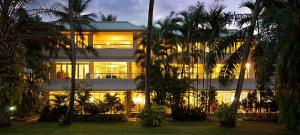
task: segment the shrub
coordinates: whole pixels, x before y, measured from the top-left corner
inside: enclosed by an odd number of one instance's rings
[[[153,105],[149,108],[144,108],[141,113],[138,114],[137,117],[138,120],[141,125],[141,126],[146,127],[157,127],[166,124],[169,119],[165,116],[166,108],[163,106],[157,105]]]
[[[84,109],[84,111],[90,114],[95,115],[99,114],[100,112],[100,106],[97,104],[93,103],[90,103],[86,104],[86,105]]]
[[[230,106],[227,104],[221,104],[216,114],[217,114],[217,116],[219,120],[221,126],[226,127],[233,127],[231,126],[236,124],[235,123],[236,116],[230,116],[233,114],[230,114]]]
[[[270,114],[265,113],[261,114],[248,114],[248,115],[243,117],[243,120],[246,121],[258,121],[273,122],[278,122],[278,114],[272,113]]]
[[[84,122],[124,122],[128,121],[127,116],[124,114],[99,114],[97,115],[74,115],[73,120],[73,121]]]
[[[66,105],[60,106],[56,106],[52,108],[49,105],[47,106],[42,110],[41,117],[40,116],[39,121],[47,121],[45,122],[54,121],[58,121],[62,119],[63,119],[63,118],[67,112],[68,108]]]
[[[183,107],[177,108],[173,107],[172,110],[172,117],[174,120],[185,121],[199,121],[206,120],[207,116],[207,115],[203,110],[202,108],[197,107],[193,107],[189,109],[187,107]]]

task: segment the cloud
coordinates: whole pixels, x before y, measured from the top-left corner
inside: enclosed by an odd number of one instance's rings
[[[148,8],[149,0],[92,0],[88,7],[88,12],[93,12],[98,14],[100,10],[103,14],[112,14],[117,15],[119,21],[129,21],[137,25],[145,25],[147,22]],[[180,12],[180,11],[188,9],[188,7],[196,4],[198,0],[155,0],[154,13],[154,20],[161,19],[170,14],[171,11]],[[220,4],[224,4],[226,8],[225,11],[235,11],[239,13],[249,13],[249,10],[243,8],[239,8],[239,7],[243,0],[220,0]],[[59,1],[60,2],[64,0],[52,0],[48,1],[42,0],[33,0],[31,7],[50,7],[54,3]],[[205,6],[209,8],[216,4],[215,0],[200,0],[200,2],[204,2]]]

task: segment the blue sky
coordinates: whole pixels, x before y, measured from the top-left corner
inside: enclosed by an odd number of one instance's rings
[[[88,7],[87,13],[93,12],[98,14],[100,10],[103,14],[112,14],[117,15],[119,21],[128,21],[137,25],[145,25],[147,21],[148,4],[149,0],[92,0]],[[155,0],[154,15],[154,20],[162,19],[172,11],[179,12],[186,9],[190,6],[194,5],[199,1],[204,3],[207,9],[218,3],[214,0]],[[234,11],[238,13],[249,13],[250,11],[244,8],[240,8],[240,4],[246,0],[219,0],[219,3],[225,6],[225,11]],[[54,3],[58,1],[62,2],[67,0],[33,0],[34,4],[32,7],[50,7]],[[47,18],[47,20],[55,19],[53,18]]]

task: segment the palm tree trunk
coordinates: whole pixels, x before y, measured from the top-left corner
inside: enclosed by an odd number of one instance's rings
[[[150,107],[150,74],[151,58],[151,47],[153,43],[152,36],[152,29],[153,17],[154,1],[156,0],[150,0],[149,3],[148,19],[147,36],[146,56],[146,67],[145,84],[145,107],[148,108]]]
[[[75,81],[76,65],[76,53],[74,40],[75,38],[74,28],[73,17],[73,0],[69,0],[69,7],[70,23],[69,21],[70,29],[70,37],[71,43],[70,41],[71,49],[71,54],[72,52],[71,59],[71,66],[72,70],[71,79],[71,90],[70,95],[69,106],[66,118],[65,117],[64,124],[66,125],[70,125],[72,120],[72,117],[74,109],[75,90],[75,85],[76,85]]]
[[[247,37],[245,45],[245,51],[242,57],[242,61],[241,66],[239,77],[235,94],[233,102],[231,106],[231,109],[229,113],[227,125],[225,126],[234,127],[235,127],[236,121],[237,111],[240,97],[244,79],[246,67],[246,64],[248,60],[248,56],[250,52],[251,45],[251,41],[252,41],[255,28],[256,24],[256,19],[257,21],[258,17],[260,9],[261,0],[256,0],[255,7],[253,11],[249,28],[247,34],[248,34]]]

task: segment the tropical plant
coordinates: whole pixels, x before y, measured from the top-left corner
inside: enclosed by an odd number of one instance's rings
[[[71,75],[71,87],[69,104],[69,108],[68,113],[64,122],[65,125],[70,125],[71,123],[72,117],[74,110],[75,93],[76,89],[75,75],[76,67],[76,52],[75,35],[75,31],[80,33],[83,29],[83,25],[87,25],[92,21],[95,16],[95,14],[91,13],[86,14],[84,13],[86,10],[88,5],[91,0],[68,0],[68,7],[60,3],[56,3],[55,6],[59,9],[51,12],[60,19],[55,22],[61,23],[65,23],[69,24],[70,40],[71,52],[70,57],[72,70]],[[81,39],[83,39],[83,36],[81,36]]]
[[[87,103],[91,97],[92,95],[90,94],[90,90],[85,89],[85,92],[84,90],[82,94],[82,91],[77,92],[76,97],[76,102],[79,104],[80,108],[80,113],[84,113],[84,109]]]
[[[244,78],[245,77],[246,63],[247,63],[249,54],[253,45],[254,34],[253,34],[256,26],[256,22],[261,11],[261,4],[262,0],[258,0],[253,4],[253,8],[249,26],[245,28],[246,32],[242,31],[237,32],[237,33],[225,38],[218,43],[218,45],[209,53],[210,62],[215,63],[218,59],[222,60],[226,55],[225,55],[227,47],[233,45],[233,42],[242,37],[246,38],[246,39],[245,43],[226,59],[225,64],[222,69],[220,73],[220,77],[226,78],[226,80],[228,80],[232,78],[232,76],[238,67],[239,67],[238,64],[240,64],[240,72],[234,100],[231,106],[231,111],[229,112],[230,114],[227,119],[226,119],[228,123],[226,124],[221,124],[226,126],[235,127],[236,122],[236,118],[239,101],[243,84]],[[210,64],[207,66],[211,66],[214,64]],[[248,3],[250,2],[246,2],[246,6]],[[244,34],[247,33],[246,35]]]
[[[54,98],[49,101],[53,102],[50,104],[53,104],[54,107],[62,106],[66,104],[68,99],[68,96],[64,94],[57,94],[53,95]]]
[[[110,14],[106,15],[101,12],[99,12],[101,19],[101,21],[108,22],[113,22],[117,21],[117,16],[115,15]]]
[[[28,0],[6,0],[0,2],[0,16],[1,32],[0,51],[1,61],[0,59],[1,67],[0,82],[1,86],[0,99],[0,127],[9,125],[10,120],[8,111],[8,107],[12,105],[17,105],[21,102],[19,111],[26,110],[24,114],[34,110],[37,104],[38,100],[36,96],[40,95],[40,90],[42,83],[47,79],[44,73],[48,70],[44,70],[47,66],[48,57],[42,54],[42,50],[48,50],[51,55],[56,53],[55,46],[61,44],[58,42],[62,37],[59,31],[59,28],[50,23],[43,23],[34,11],[34,14],[27,10],[26,6],[32,1]],[[21,101],[21,94],[25,97]],[[36,44],[34,47],[32,43]],[[1,121],[5,119],[5,122]]]
[[[221,104],[219,107],[219,108],[216,114],[217,114],[217,116],[219,119],[220,125],[224,127],[227,127],[232,125],[228,125],[228,118],[233,116],[228,116],[232,114],[230,114],[231,109],[230,111],[230,105],[226,104]]]
[[[137,115],[138,120],[141,125],[141,126],[146,127],[157,127],[166,124],[169,119],[165,116],[165,114],[166,110],[164,106],[159,106],[161,105],[152,104],[150,108],[144,108],[142,111],[142,112]]]
[[[107,111],[112,113],[115,112],[123,112],[124,110],[124,106],[121,102],[120,98],[117,97],[117,93],[113,94],[115,95],[110,95],[108,92],[105,96],[105,98],[104,103],[105,103],[108,110]]]

